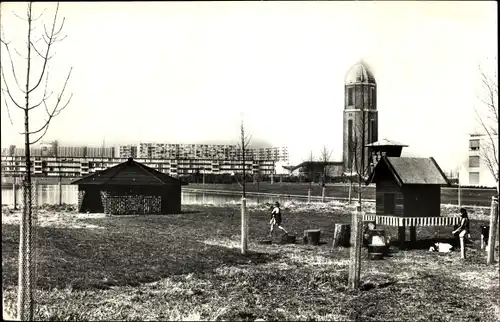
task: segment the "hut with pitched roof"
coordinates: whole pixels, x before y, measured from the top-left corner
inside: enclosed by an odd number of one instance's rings
[[[410,238],[413,243],[416,239],[416,226],[445,226],[457,224],[457,218],[445,218],[440,216],[440,205],[441,187],[450,185],[448,180],[439,166],[433,158],[399,157],[382,156],[368,178],[365,184],[376,183],[376,214],[365,216],[365,220],[375,220],[379,224],[399,227],[399,242],[405,242],[405,227],[410,227]]]
[[[181,186],[186,183],[129,158],[126,162],[74,181],[70,184],[78,185],[78,212],[102,213],[119,215],[140,214],[162,214],[177,213],[181,211]]]

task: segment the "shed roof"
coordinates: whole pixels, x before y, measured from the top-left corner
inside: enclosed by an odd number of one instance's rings
[[[151,168],[141,163],[134,161],[131,157],[127,161],[107,169],[87,176],[72,182],[70,184],[87,185],[136,185],[154,186],[173,185],[187,185],[187,183]]]
[[[341,161],[326,161],[328,162],[322,161],[306,161],[294,166],[287,166],[283,165],[282,167],[287,170],[292,171],[293,171],[301,167],[306,167],[311,165],[322,166],[342,165],[343,165],[343,162]]]
[[[388,157],[384,156],[377,164],[374,170],[367,180],[366,184],[379,181],[382,177],[383,171],[376,171],[386,166],[389,170],[400,186],[410,184],[448,185],[450,183],[432,156],[428,158],[406,157]]]
[[[409,146],[395,141],[384,138],[384,139],[368,144],[364,145],[369,147],[384,146],[394,146],[407,147]]]

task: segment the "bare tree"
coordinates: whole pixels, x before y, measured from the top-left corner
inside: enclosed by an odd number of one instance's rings
[[[244,123],[242,119],[240,126],[240,136],[239,141],[237,145],[239,152],[239,158],[242,168],[242,175],[241,184],[237,178],[237,175],[235,176],[238,183],[242,189],[242,197],[245,198],[246,196],[246,162],[248,158],[248,154],[250,154],[250,150],[249,148],[251,139],[251,135],[249,136],[245,135]]]
[[[315,158],[312,151],[311,150],[307,158],[303,161],[303,165],[301,171],[303,173],[305,173],[306,181],[310,183],[314,181],[314,173],[315,169],[314,168],[314,164]]]
[[[240,127],[240,140],[238,144],[240,151],[240,158],[242,166],[242,184],[240,184],[242,187],[242,192],[241,215],[241,252],[243,255],[247,255],[248,241],[248,221],[246,207],[246,157],[248,152],[250,152],[248,149],[251,140],[251,136],[245,135],[244,123],[242,119]]]
[[[361,208],[361,202],[362,192],[361,188],[363,175],[363,166],[362,158],[359,157],[359,146],[361,142],[355,134],[350,140],[349,144],[352,160],[350,160],[350,179],[349,202],[351,202],[351,192],[353,184],[353,174],[356,174],[358,185],[358,202],[357,211],[352,214],[351,231],[351,239],[353,243],[350,254],[350,260],[348,284],[350,288],[354,289],[358,287],[360,282],[361,262],[361,227],[362,223]]]
[[[363,144],[358,136],[354,135],[349,144],[350,149],[352,158],[350,161],[350,165],[349,169],[350,175],[349,182],[350,180],[349,203],[351,203],[351,192],[353,189],[353,183],[357,182],[358,186],[356,192],[358,200],[358,204],[359,210],[361,210],[362,202],[362,194],[364,190],[362,187],[363,182],[367,175],[367,170],[362,161],[363,157],[360,155],[362,150],[358,147]]]
[[[320,160],[322,167],[322,175],[321,179],[322,189],[322,202],[326,201],[325,200],[326,180],[329,175],[330,175],[330,171],[332,167],[330,163],[331,161],[332,150],[329,149],[325,146],[323,146],[320,153]]]
[[[353,242],[353,246],[351,249],[350,257],[349,276],[348,284],[350,288],[358,288],[360,282],[361,264],[362,225],[362,194],[366,188],[362,189],[362,185],[367,177],[369,168],[366,165],[367,156],[365,152],[366,135],[367,129],[365,123],[365,118],[363,114],[362,116],[360,124],[356,126],[356,130],[351,138],[349,138],[348,147],[349,154],[348,163],[350,174],[350,182],[349,203],[351,200],[351,191],[354,177],[356,177],[358,185],[357,190],[358,203],[356,212],[352,214],[351,233],[351,237]]]
[[[2,57],[8,57],[9,64],[0,63],[0,72],[2,80],[1,88],[9,119],[13,127],[15,127],[11,115],[11,107],[22,112],[24,119],[24,131],[18,133],[24,136],[25,142],[25,156],[26,170],[23,184],[25,191],[23,201],[24,205],[20,227],[19,271],[18,318],[22,320],[32,320],[34,311],[33,282],[34,260],[32,254],[34,244],[32,191],[30,146],[40,141],[48,131],[51,121],[67,107],[71,99],[72,93],[68,99],[64,99],[65,90],[71,75],[72,69],[71,67],[60,91],[51,103],[51,97],[54,92],[48,90],[49,74],[49,62],[54,57],[53,46],[66,38],[61,34],[65,20],[58,21],[59,4],[57,4],[53,18],[48,26],[43,22],[43,28],[38,28],[39,32],[37,36],[35,24],[43,15],[45,10],[38,16],[33,15],[33,5],[30,1],[27,6],[26,14],[24,18],[13,12],[13,14],[27,24],[26,46],[24,54],[12,46],[10,41],[5,38],[2,24],[1,29]],[[33,123],[33,119],[30,119],[30,115],[43,106],[46,115],[44,121],[33,130],[29,130]],[[39,72],[34,71],[37,60],[42,65]],[[17,54],[20,63],[14,63],[13,53]],[[10,78],[6,78],[6,68],[10,71]],[[24,79],[25,87],[20,86]],[[25,63],[24,68],[18,68]],[[21,78],[23,73],[26,79]],[[1,11],[6,7],[2,6]],[[43,40],[42,45],[38,44]]]
[[[485,71],[481,65],[478,66],[479,75],[481,83],[481,91],[478,96],[480,104],[475,106],[475,111],[477,120],[485,134],[485,138],[481,140],[480,151],[480,155],[481,159],[486,165],[496,182],[497,197],[492,199],[490,218],[490,237],[488,241],[487,258],[487,263],[490,264],[494,262],[495,245],[499,219],[499,210],[498,203],[500,191],[499,178],[499,162],[498,129],[499,124],[498,101],[498,76],[496,70],[498,66],[497,56],[494,60],[495,67],[489,71]]]
[[[480,65],[478,67],[480,82],[481,80],[481,91],[478,96],[479,105],[475,105],[474,109],[477,121],[480,125],[486,137],[482,142],[480,148],[481,158],[485,163],[495,180],[496,184],[497,194],[499,193],[499,163],[498,128],[499,124],[498,101],[498,81],[496,68],[488,72]],[[494,61],[497,67],[497,59],[495,56]]]

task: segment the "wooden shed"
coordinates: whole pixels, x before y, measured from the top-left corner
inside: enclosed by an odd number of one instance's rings
[[[416,236],[416,226],[442,226],[456,224],[456,218],[440,218],[440,206],[441,186],[449,186],[449,181],[433,158],[401,157],[394,157],[382,156],[367,180],[365,184],[376,183],[376,214],[365,216],[365,220],[375,220],[379,224],[400,227],[399,238],[403,242],[405,238],[405,227],[410,226],[410,239],[415,242]]]
[[[177,213],[181,211],[181,186],[188,184],[129,158],[127,161],[110,168],[82,178],[71,183],[78,185],[78,208],[79,212],[101,213],[125,215],[130,214],[162,214]]]

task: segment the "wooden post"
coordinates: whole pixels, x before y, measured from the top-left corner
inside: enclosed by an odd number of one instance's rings
[[[352,190],[352,181],[351,179],[349,183],[348,198],[348,203],[351,204],[352,200],[352,194],[351,196]]]
[[[410,241],[413,246],[416,242],[416,227],[414,226],[410,226]]]
[[[406,228],[404,223],[403,221],[403,225],[398,227],[398,237],[400,246],[403,247],[406,239]]]
[[[487,241],[489,238],[489,226],[481,226],[481,248],[482,250],[486,249]]]
[[[311,188],[309,188],[308,191],[308,203],[312,202],[311,201]]]
[[[460,176],[460,166],[459,164],[458,176],[457,174],[458,182],[458,206],[460,209],[461,205],[461,193]]]
[[[363,246],[368,246],[369,242],[370,244],[370,239],[374,229],[376,229],[376,222],[374,221],[365,221],[364,219],[363,224]]]
[[[325,200],[325,193],[326,189],[324,185],[323,184],[322,191],[322,201],[324,204]]]
[[[17,198],[16,183],[16,179],[14,176],[13,190],[14,204],[14,208],[12,209],[17,210]]]
[[[241,201],[241,252],[242,256],[247,254],[248,242],[248,223],[246,211],[246,198],[242,198]]]
[[[461,259],[465,259],[466,258],[465,251],[465,236],[461,236],[460,238],[459,236],[460,242],[460,249]]]
[[[58,188],[59,190],[59,204],[61,207],[62,203],[62,185],[61,178],[59,178]]]
[[[491,264],[494,263],[494,252],[496,241],[496,236],[497,232],[496,231],[498,220],[498,200],[497,198],[493,196],[492,199],[491,204],[490,223],[489,236],[487,248],[487,264]]]
[[[353,246],[350,253],[350,262],[349,271],[348,288],[355,289],[359,287],[360,280],[361,262],[361,256],[362,232],[362,219],[361,206],[359,205],[356,212],[352,214],[352,236]]]

